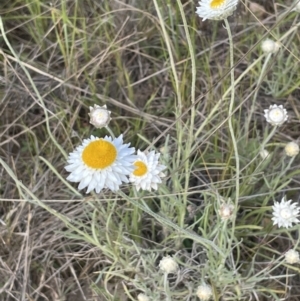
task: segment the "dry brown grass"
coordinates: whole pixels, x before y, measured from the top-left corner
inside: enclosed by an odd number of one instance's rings
[[[0,36],[0,157],[11,169],[17,178],[37,198],[62,215],[80,230],[88,232],[96,224],[101,249],[81,236],[50,212],[30,202],[31,198],[4,169],[0,166],[0,300],[60,301],[103,300],[134,300],[138,292],[135,285],[139,275],[152,291],[156,291],[155,282],[151,282],[152,273],[164,252],[179,252],[182,260],[192,267],[197,262],[202,262],[203,250],[198,247],[181,249],[174,243],[171,231],[141,212],[142,221],[136,242],[130,224],[132,210],[124,200],[119,200],[109,193],[96,201],[76,195],[51,171],[50,164],[64,178],[68,175],[64,168],[66,162],[49,133],[67,154],[84,137],[91,134],[104,135],[106,130],[94,130],[87,120],[88,107],[94,103],[107,104],[113,115],[112,127],[116,133],[125,133],[127,142],[147,148],[147,139],[158,148],[163,147],[166,135],[170,135],[169,151],[173,154],[177,149],[175,120],[183,125],[187,122],[190,109],[190,63],[187,42],[175,1],[160,1],[173,48],[183,101],[182,116],[176,116],[174,106],[177,97],[161,29],[152,1],[51,1],[26,1],[5,1],[0,4],[0,11],[9,42],[29,73],[44,102],[44,107],[17,60]],[[183,0],[197,56],[197,115],[195,128],[199,128],[225,90],[229,80],[227,37],[221,23],[203,22],[194,16],[194,2]],[[199,146],[189,158],[200,165],[192,173],[189,201],[203,209],[201,190],[212,184],[229,197],[234,187],[231,176],[227,128],[218,122],[227,119],[225,105],[220,107],[217,118],[208,123]],[[254,46],[266,32],[262,25],[283,32],[296,22],[292,16],[279,24],[275,17],[276,9],[282,9],[270,2],[259,21],[255,20],[242,4],[232,20],[237,64],[236,78],[261,54],[259,48]],[[245,137],[242,125],[252,104],[247,99],[257,84],[258,68],[245,77],[237,90],[237,117],[235,126],[239,132],[240,145],[253,142],[252,150],[258,145],[257,137],[266,135],[262,110],[274,102],[274,95],[266,95],[271,89],[264,83],[258,99],[249,137]],[[290,121],[274,136],[273,150],[286,141],[299,139],[299,87],[291,84],[288,94],[281,93],[272,78],[272,68],[280,74],[286,65],[287,52],[269,67],[268,78],[277,95],[276,103],[282,103],[289,109]],[[241,212],[242,219],[251,208],[247,200],[255,195],[260,198],[270,192],[260,172],[253,190],[249,191],[246,182],[240,204],[245,204],[246,210]],[[291,300],[298,300],[300,289],[297,284],[300,277],[295,276],[289,285],[293,288],[288,294],[281,289],[288,285],[275,280],[264,284]],[[294,177],[282,189],[282,193],[288,192],[295,200],[299,200],[299,159],[295,161],[288,173]],[[292,233],[275,241],[279,253],[290,247],[297,236]],[[298,32],[286,47],[299,59],[299,37]],[[190,276],[182,276],[173,286],[184,287],[185,283],[201,277],[201,272],[195,272]],[[242,250],[246,253],[261,240],[264,245],[264,238],[257,233],[256,241],[249,239]],[[266,240],[265,257],[273,257],[268,248],[274,248],[271,240]],[[171,175],[167,181],[170,188],[166,195],[176,196],[176,186],[170,184]],[[229,167],[226,171],[213,167],[202,166],[207,162]],[[179,174],[184,174],[183,164],[172,171]],[[287,74],[278,85],[282,88],[286,83]],[[246,158],[250,150],[241,151],[241,157]],[[287,270],[278,267],[279,275]],[[276,168],[268,179],[279,172]],[[293,74],[295,84],[299,75]],[[242,267],[246,270],[251,260]],[[176,219],[171,210],[170,219]],[[240,288],[249,287],[244,282]],[[259,271],[259,263],[253,270]],[[271,223],[267,217],[264,222]],[[144,263],[148,259],[149,267]],[[261,300],[267,297],[261,294]]]

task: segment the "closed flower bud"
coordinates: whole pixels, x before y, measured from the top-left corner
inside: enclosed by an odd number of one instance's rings
[[[231,204],[222,204],[218,212],[222,220],[226,220],[232,218],[234,209],[234,206]]]
[[[288,264],[292,264],[300,262],[299,261],[299,253],[296,251],[292,249],[290,250],[289,251],[285,253],[285,259]]]
[[[299,145],[295,142],[291,142],[287,143],[285,147],[285,151],[286,155],[290,157],[294,157],[294,156],[298,155],[299,151]]]
[[[93,106],[95,107],[90,107],[90,114],[89,112],[90,119],[90,123],[96,127],[97,128],[101,128],[107,126],[111,119],[110,116],[111,112],[107,110],[107,108],[105,104],[103,107],[96,105]]]
[[[259,153],[261,157],[263,160],[268,159],[266,158],[270,155],[269,151],[265,150],[267,149],[262,149]]]
[[[167,257],[163,257],[159,264],[159,268],[164,272],[168,274],[171,273],[176,273],[179,267],[177,263],[172,257],[168,256]]]
[[[196,294],[201,301],[208,301],[212,296],[212,290],[211,286],[207,285],[208,284],[204,284],[199,286],[198,287],[196,293]]]
[[[138,301],[150,301],[149,297],[142,293],[140,293],[137,297]]]
[[[263,52],[266,54],[276,53],[280,48],[280,44],[278,42],[274,42],[274,41],[270,39],[267,39],[263,41],[261,45]]]

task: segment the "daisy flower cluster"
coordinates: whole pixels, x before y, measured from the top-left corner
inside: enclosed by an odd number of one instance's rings
[[[118,137],[111,136],[99,137],[92,136],[83,140],[82,144],[69,154],[65,169],[70,173],[66,180],[78,183],[78,190],[86,189],[86,193],[94,192],[99,193],[104,189],[109,189],[114,192],[118,191],[123,183],[131,183],[138,190],[157,190],[162,180],[166,166],[160,163],[160,153],[153,151],[147,151],[137,150],[128,143],[124,143],[122,134]],[[237,8],[239,0],[199,0],[196,12],[202,20],[223,20],[228,18]],[[297,203],[282,198],[281,202],[274,202],[272,216],[273,225],[285,228],[289,228],[300,222],[299,217],[300,208]],[[106,106],[95,105],[89,108],[90,123],[97,128],[107,128],[110,133],[108,126],[111,119],[111,113]],[[283,125],[288,119],[287,110],[281,105],[272,104],[264,112],[264,117],[269,124],[277,128]],[[166,256],[161,259],[158,266],[159,270],[164,273],[164,279],[166,282],[169,274],[178,275],[181,269],[175,257]],[[218,211],[219,218],[225,223],[236,218],[235,205],[229,201],[220,205]],[[202,301],[207,301],[213,298],[214,292],[212,286],[203,281],[195,290],[195,295]],[[261,51],[269,58],[280,50],[281,43],[267,39],[261,43]],[[285,145],[286,156],[293,157],[299,153],[299,144],[293,141]],[[300,263],[299,253],[292,249],[285,253],[285,261],[289,264]],[[271,154],[263,147],[259,153],[265,161]],[[136,297],[140,301],[147,301],[151,299],[143,292]],[[300,0],[295,7],[296,12],[299,8]]]
[[[114,192],[119,191],[121,183],[132,183],[138,189],[151,191],[152,189],[157,190],[158,184],[162,182],[161,178],[166,175],[162,172],[166,167],[159,162],[160,153],[156,153],[155,151],[145,152],[138,150],[136,155],[134,147],[130,147],[130,143],[126,144],[123,141],[123,134],[116,138],[109,136],[101,138],[92,135],[89,139],[84,139],[81,145],[71,152],[67,160],[68,164],[65,168],[71,174],[66,178],[71,182],[75,182],[79,183],[78,190],[87,188],[86,194],[94,190],[97,193],[106,188]],[[111,118],[110,116],[111,112],[107,110],[106,106],[101,107],[95,104],[94,107],[90,107],[90,121],[96,128],[107,127]]]
[[[237,0],[202,0],[197,3],[200,5],[196,8],[196,12],[204,21],[208,19],[213,20],[223,20],[228,18],[233,13],[237,6],[239,1]],[[273,206],[272,205],[273,215],[272,220],[274,225],[278,225],[279,228],[283,227],[286,228],[292,227],[300,222],[299,217],[300,208],[297,203],[292,203],[292,200],[288,200],[282,198],[281,202],[275,202]],[[286,109],[281,105],[274,104],[269,106],[269,108],[264,110],[264,117],[269,124],[275,127],[270,136],[274,133],[276,129],[284,124],[288,119],[288,114]],[[261,43],[261,49],[263,54],[267,56],[266,63],[270,57],[280,51],[281,43],[268,38]],[[218,211],[220,218],[224,221],[233,217],[234,209],[234,205],[230,204],[222,204]],[[300,148],[297,141],[291,141],[285,145],[284,150],[287,157],[296,157],[300,151]],[[201,301],[208,300],[211,296],[211,287],[206,285],[198,286],[197,295]],[[299,262],[299,253],[294,250],[289,250],[285,255],[286,262],[291,264]],[[270,155],[270,153],[262,147],[260,151],[260,155],[265,161]],[[298,0],[294,3],[292,11],[300,12],[300,1]]]

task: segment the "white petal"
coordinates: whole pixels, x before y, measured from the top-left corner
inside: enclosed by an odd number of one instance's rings
[[[133,147],[129,147],[130,144],[123,144],[123,135],[121,135],[117,138],[106,136],[103,138],[99,138],[92,136],[88,139],[84,139],[82,145],[78,146],[73,152],[69,154],[68,163],[64,168],[70,173],[67,179],[72,182],[79,182],[78,190],[87,187],[87,193],[94,190],[98,193],[104,188],[108,188],[114,191],[118,190],[122,182],[128,183],[127,175],[129,175],[134,169],[133,164],[137,156],[132,154],[136,151]],[[117,152],[117,156],[114,162],[109,166],[103,169],[99,169],[87,166],[83,161],[82,154],[86,147],[93,141],[100,140],[98,139],[103,139],[112,143],[116,148]]]

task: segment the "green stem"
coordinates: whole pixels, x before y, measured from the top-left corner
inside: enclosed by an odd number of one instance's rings
[[[238,84],[252,69],[261,59],[262,61],[263,56],[261,56],[253,62],[237,79],[234,84],[229,87],[222,96],[222,98],[218,100],[217,104],[213,107],[206,119],[197,130],[194,136],[195,136],[195,139],[202,133],[205,126],[207,125],[208,121],[212,119],[219,107],[227,96]],[[195,149],[192,149],[192,153],[194,150]],[[198,145],[194,146],[197,147],[198,147]]]
[[[216,246],[214,242],[211,241],[200,236],[194,232],[193,231],[182,228],[176,224],[164,217],[152,211],[142,198],[141,197],[138,201],[133,198],[131,198],[124,193],[121,190],[117,193],[133,205],[141,209],[141,211],[148,213],[148,214],[154,218],[160,223],[165,226],[167,226],[178,232],[178,236],[183,234],[187,237],[204,246],[207,248],[211,247],[223,257],[224,257],[224,254],[221,249],[220,249]]]
[[[192,75],[191,88],[191,103],[193,104],[191,108],[190,127],[189,129],[188,142],[185,149],[185,155],[184,159],[185,163],[185,191],[187,192],[189,188],[190,176],[189,178],[190,172],[190,161],[189,159],[191,147],[194,140],[194,125],[196,112],[195,109],[195,97],[196,75],[196,64],[194,48],[192,42],[189,32],[184,10],[181,0],[177,0],[177,2],[180,12],[183,23],[184,31],[185,29],[185,35],[188,43],[188,47],[191,60],[191,71]],[[182,211],[180,218],[179,223],[182,227],[184,225],[185,211]],[[183,200],[184,204],[184,209],[187,205],[187,194],[184,194]]]
[[[166,273],[164,273],[164,290],[167,296],[167,297],[166,301],[171,301],[170,297],[170,293],[168,279],[168,274]]]
[[[255,105],[259,89],[260,86],[262,82],[265,75],[265,71],[269,61],[272,55],[273,54],[268,54],[264,63],[261,71],[260,74],[259,78],[257,82],[257,85],[254,96],[253,97],[252,103],[249,116],[246,124],[245,133],[247,134],[249,131],[250,122],[252,118],[252,116],[255,110]]]
[[[240,186],[239,187],[240,169],[239,156],[237,144],[236,140],[232,123],[232,115],[235,97],[235,93],[234,84],[235,86],[234,77],[234,53],[233,40],[229,23],[226,17],[225,22],[226,29],[228,33],[229,42],[230,58],[230,67],[231,71],[230,74],[232,90],[231,91],[231,96],[229,108],[229,120],[228,118],[229,129],[231,137],[234,150],[235,159],[236,167],[236,184],[235,205],[237,211],[237,209],[239,196],[239,192]]]
[[[140,233],[141,235],[140,227],[140,223],[139,218],[142,213],[141,209],[139,207],[135,206],[134,206],[133,210],[132,221],[131,223],[133,231],[133,234],[136,236],[135,241],[141,243],[141,238]],[[133,187],[133,188],[135,199],[139,198],[138,197],[137,191],[135,187]]]
[[[157,0],[153,0],[153,1],[157,14],[160,24],[162,32],[162,36],[164,37],[164,41],[166,45],[168,51],[172,73],[174,81],[176,92],[176,93],[178,104],[175,111],[176,113],[176,118],[178,118],[182,113],[182,107],[183,109],[180,87],[180,83],[177,75],[176,66],[173,53],[171,42],[165,25],[165,21],[161,13]],[[176,123],[176,128],[178,135],[178,142],[181,146],[182,143],[183,135],[183,130],[181,121]],[[177,148],[177,162],[180,162],[181,154],[181,148]]]
[[[247,163],[247,165],[246,165],[242,168],[241,173],[243,170],[247,170],[250,165],[251,167],[251,165],[257,158],[260,154],[260,152],[264,150],[267,144],[273,136],[276,131],[277,127],[278,126],[275,126],[267,137],[262,143],[258,152],[253,158],[252,160]],[[258,168],[256,168],[253,173],[255,173],[257,169]]]
[[[115,139],[115,135],[114,134],[109,126],[104,127],[106,128],[106,129],[109,133],[113,139]]]
[[[261,146],[261,150],[262,152],[265,148],[267,144],[274,135],[277,129],[277,126],[274,126],[272,130],[265,140],[263,142]]]

